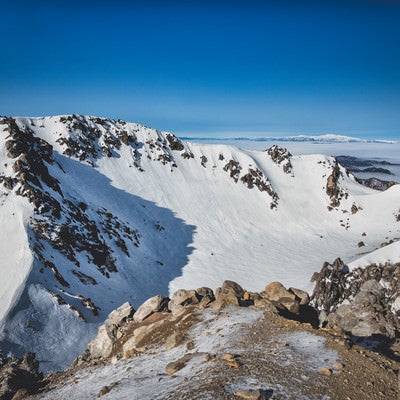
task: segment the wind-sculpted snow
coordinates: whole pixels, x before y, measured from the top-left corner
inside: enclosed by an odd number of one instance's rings
[[[128,300],[135,306],[155,294],[165,295],[179,288],[207,286],[213,288],[226,279],[241,281],[248,289],[259,290],[263,282],[279,280],[286,285],[310,289],[309,277],[325,260],[340,256],[348,263],[359,256],[359,241],[363,240],[366,249],[376,249],[386,236],[390,241],[400,237],[396,185],[383,194],[362,186],[332,158],[321,155],[295,156],[277,146],[266,152],[243,151],[226,145],[198,145],[182,141],[172,134],[125,122],[85,116],[73,115],[47,118],[0,118],[0,215],[3,227],[1,275],[10,277],[1,289],[0,350],[14,352],[35,351],[48,370],[65,366],[84,348],[98,326],[114,307]]]

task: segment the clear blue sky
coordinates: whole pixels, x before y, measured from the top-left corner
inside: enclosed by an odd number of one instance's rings
[[[263,136],[280,133],[289,134],[305,133],[313,134],[336,133],[367,137],[400,138],[400,1],[356,0],[197,1],[84,1],[14,0],[2,3],[0,30],[0,115],[47,115],[75,113],[126,119],[187,136]]]

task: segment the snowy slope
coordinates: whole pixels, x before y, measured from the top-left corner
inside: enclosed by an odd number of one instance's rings
[[[35,350],[48,370],[64,367],[83,349],[101,321],[117,306],[128,300],[136,307],[147,298],[157,293],[166,294],[180,288],[215,287],[227,279],[238,281],[249,290],[261,291],[267,282],[278,280],[287,286],[311,289],[309,278],[324,262],[339,256],[347,262],[357,259],[362,251],[375,250],[383,241],[400,237],[400,223],[396,220],[399,207],[400,189],[398,184],[382,194],[361,186],[329,157],[322,155],[292,156],[279,149],[274,152],[243,151],[231,146],[198,144],[181,142],[171,134],[124,122],[79,116],[5,119],[0,121],[2,200],[0,215],[3,227],[3,254],[7,254],[1,265],[1,274],[8,277],[0,295],[4,327],[0,332],[1,350],[19,352]],[[326,191],[330,176],[332,187]],[[361,240],[367,247],[357,247]]]

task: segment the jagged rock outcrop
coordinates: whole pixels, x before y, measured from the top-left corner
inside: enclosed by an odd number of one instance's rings
[[[391,338],[395,337],[400,331],[399,317],[400,309],[397,303],[400,296],[400,264],[392,264],[388,263],[381,265],[372,264],[364,268],[356,268],[350,272],[340,259],[336,259],[333,264],[325,263],[320,272],[313,275],[312,281],[316,282],[312,298],[312,304],[318,308],[320,313],[320,323],[331,327],[338,327],[354,336],[367,337],[374,335],[381,335]]]
[[[271,157],[272,161],[279,165],[281,165],[284,172],[288,174],[292,172],[293,167],[291,163],[291,159],[292,155],[286,148],[283,148],[277,145],[272,146],[266,150],[269,156]]]
[[[339,185],[338,184],[339,179],[340,175],[341,174],[339,165],[337,161],[338,160],[335,160],[335,164],[333,166],[331,175],[329,175],[327,179],[326,190],[327,195],[330,197],[331,202],[330,207],[333,208],[337,207],[340,205],[341,195],[341,190]]]
[[[25,390],[26,395],[35,393],[40,386],[40,383],[43,376],[39,371],[39,363],[36,359],[34,353],[26,353],[23,357],[19,358],[14,357],[8,360],[3,359],[3,364],[0,364],[0,399],[5,400],[10,400],[19,391]]]

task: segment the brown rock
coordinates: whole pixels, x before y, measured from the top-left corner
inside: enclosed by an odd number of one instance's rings
[[[222,287],[217,289],[215,295],[215,299],[217,300],[213,303],[212,307],[218,309],[222,308],[230,304],[240,305],[240,301],[243,297],[245,292],[241,286],[235,282],[227,280],[223,282]]]
[[[235,360],[230,361],[228,362],[228,366],[231,368],[239,368],[240,366],[239,362]]]
[[[25,389],[19,389],[14,395],[12,398],[12,400],[23,400],[28,398],[29,396],[29,392]]]
[[[293,293],[296,296],[300,299],[300,305],[308,305],[310,301],[310,299],[309,294],[305,291],[295,288],[291,288],[293,287],[289,288],[289,292]]]
[[[334,365],[333,368],[334,370],[341,371],[344,369],[344,364],[340,363],[338,363]]]
[[[201,298],[195,290],[188,290],[180,289],[175,292],[172,296],[170,302],[168,303],[168,307],[171,312],[178,311],[183,307],[187,306],[188,305],[198,304],[201,299]]]
[[[233,358],[235,358],[233,354],[229,353],[226,353],[221,356],[221,360],[227,361],[231,361],[235,359]]]
[[[332,375],[332,370],[327,368],[323,368],[319,370],[319,374],[323,375],[328,376]]]
[[[174,374],[185,367],[186,363],[181,360],[178,360],[167,364],[165,370],[168,375],[172,375]]]
[[[235,391],[235,396],[239,397],[246,400],[262,400],[266,399],[266,398],[263,392],[259,389],[255,390],[240,390],[236,392]]]
[[[296,295],[290,292],[279,282],[273,282],[265,287],[265,292],[264,290],[263,295],[267,297],[267,299],[275,302],[280,304],[290,312],[296,314],[299,312],[299,302],[297,299]]]
[[[156,312],[162,311],[166,309],[169,301],[169,298],[159,295],[150,298],[143,303],[138,309],[134,315],[134,320],[137,322],[141,322],[152,314]]]

